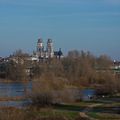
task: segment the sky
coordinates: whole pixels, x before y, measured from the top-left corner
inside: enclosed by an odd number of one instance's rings
[[[79,50],[89,51],[93,54],[97,56],[104,54],[106,54],[112,58],[112,59],[116,59],[120,60],[120,0],[0,0],[0,56],[8,56],[18,49],[22,49],[23,51],[31,53],[36,50],[36,44],[38,38],[42,38],[46,46],[47,39],[50,38],[54,41],[54,49],[57,50],[61,47],[64,54],[71,50]]]

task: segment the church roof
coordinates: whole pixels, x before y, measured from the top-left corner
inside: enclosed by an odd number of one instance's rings
[[[40,37],[38,40],[38,43],[42,43],[43,41]]]

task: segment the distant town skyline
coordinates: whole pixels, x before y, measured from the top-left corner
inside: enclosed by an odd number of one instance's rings
[[[61,48],[65,55],[69,50],[80,50],[89,51],[95,55],[107,54],[109,56],[113,59],[117,59],[120,60],[120,0],[0,0],[0,56],[7,56],[11,54],[16,50],[21,49],[26,52],[31,53],[36,49],[36,41],[41,38],[46,42],[48,38],[52,39],[54,42],[54,49]]]

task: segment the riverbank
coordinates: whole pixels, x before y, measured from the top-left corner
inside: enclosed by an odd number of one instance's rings
[[[31,80],[15,80],[5,79],[1,79],[0,77],[0,83],[18,83],[16,82],[21,83],[19,82],[23,83],[26,83],[30,81]]]
[[[29,106],[24,108],[8,107],[0,107],[0,120],[11,120],[15,119],[20,120],[54,120],[120,120],[120,114],[112,113],[112,110],[111,113],[103,112],[98,112],[96,108],[100,108],[102,107],[104,111],[105,106],[106,107],[104,103],[88,102],[81,102],[77,103],[65,104],[51,106],[41,107]],[[111,104],[107,104],[108,108],[109,106],[110,108]],[[113,108],[113,105],[116,103],[112,103],[112,106]],[[93,109],[95,110],[97,111],[93,111]]]
[[[18,96],[16,97],[0,97],[0,101],[21,101],[26,99],[26,97],[22,96]]]
[[[96,98],[93,102],[92,99],[87,101],[81,101],[67,102],[65,103],[61,102],[57,104],[48,106],[50,105],[48,105],[43,107],[38,107],[38,104],[34,105],[28,104],[25,103],[30,103],[26,97],[28,95],[27,93],[31,92],[32,88],[32,82],[29,82],[29,84],[20,83],[16,83],[12,82],[5,84],[2,81],[0,88],[1,88],[1,92],[0,103],[1,107],[0,111],[2,111],[4,116],[3,117],[6,115],[4,114],[12,113],[9,116],[12,115],[15,117],[17,117],[13,114],[17,114],[16,111],[20,113],[21,116],[24,116],[24,119],[27,120],[33,120],[33,115],[35,119],[36,120],[42,120],[40,119],[47,120],[60,120],[83,120],[84,115],[89,116],[85,119],[92,118],[94,118],[100,120],[112,120],[112,116],[109,115],[111,114],[118,116],[115,118],[119,118],[118,120],[120,119],[119,110],[120,112],[120,104],[119,97],[117,96],[118,98],[108,97],[110,98],[106,97],[97,99]],[[109,116],[109,119],[100,119],[105,113],[108,117]],[[92,91],[88,89],[88,91],[83,93],[88,96],[91,92]],[[77,90],[74,88],[70,94],[74,94],[73,90]],[[11,108],[14,111],[11,113]],[[30,114],[32,114],[32,116],[30,115],[30,119],[29,117],[29,113]],[[12,120],[12,118],[10,119],[5,119],[8,120]],[[75,117],[70,117],[68,116],[73,116]],[[80,114],[81,112],[82,114],[82,115]],[[2,120],[1,117],[0,120]],[[25,116],[23,115],[26,114]]]
[[[79,112],[75,112],[69,111],[71,112],[65,111],[56,110],[51,107],[44,108],[40,108],[40,109],[35,107],[31,107],[24,109],[20,109],[16,108],[18,109],[12,107],[6,108],[8,107],[3,107],[1,108],[0,109],[0,120],[14,120],[12,119],[17,120],[78,120],[75,118],[77,118],[79,114],[77,113]]]
[[[5,120],[12,120],[14,115],[14,120],[17,116],[16,115],[17,113],[20,115],[24,117],[19,120],[22,120],[32,120],[34,117],[34,120],[55,120],[92,120],[118,120],[120,119],[120,115],[118,107],[120,108],[120,102],[118,101],[113,101],[109,102],[104,99],[103,100],[89,101],[84,101],[72,103],[68,103],[52,105],[44,107],[40,107],[32,105],[20,108],[20,110],[18,106],[10,107],[8,103],[7,106],[1,106],[0,109],[0,120],[4,120],[3,119],[4,118],[7,118]],[[3,103],[7,99],[9,104],[11,102],[11,101],[8,100],[14,100],[17,101],[24,99],[23,97],[17,97],[13,98],[1,98],[2,101],[3,99]],[[8,118],[5,117],[7,116],[11,116],[12,117]],[[18,118],[17,120],[18,120],[20,119]],[[2,116],[1,114],[2,111]],[[12,109],[12,113],[11,111]],[[116,108],[118,109],[115,109]],[[114,116],[116,117],[113,117]]]

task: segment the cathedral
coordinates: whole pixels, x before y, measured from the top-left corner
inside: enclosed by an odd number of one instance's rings
[[[59,58],[63,55],[61,49],[58,50],[60,51],[54,51],[52,39],[48,39],[47,42],[47,43],[46,47],[45,47],[42,39],[40,39],[42,38],[38,39],[37,43],[37,47],[36,54],[39,59],[44,59],[53,58],[54,57]]]

